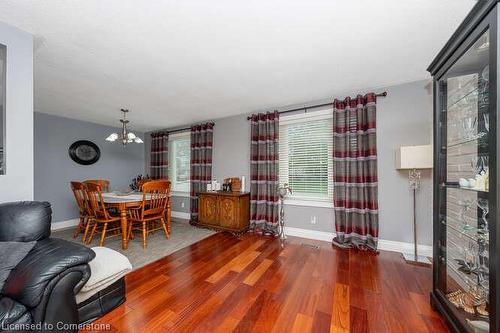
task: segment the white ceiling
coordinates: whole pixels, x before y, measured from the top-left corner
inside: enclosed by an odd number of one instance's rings
[[[427,78],[426,67],[448,39],[476,1],[470,0],[346,0],[342,1],[280,0],[167,1],[111,0],[2,0],[0,4],[0,20],[35,34],[35,111],[116,126],[120,107],[129,108],[133,127],[142,130],[170,127],[333,96],[337,93],[369,87],[378,87]]]

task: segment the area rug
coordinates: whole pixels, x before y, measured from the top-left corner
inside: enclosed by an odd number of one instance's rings
[[[161,230],[149,235],[146,250],[142,246],[142,239],[141,235],[136,235],[136,238],[129,241],[129,245],[127,250],[121,249],[121,240],[120,236],[114,236],[105,240],[104,246],[117,251],[125,255],[130,261],[134,270],[168,255],[176,251],[199,241],[216,233],[216,232],[206,229],[194,227],[185,221],[176,221],[172,220],[172,232],[169,239],[165,239],[165,235]],[[81,239],[82,234],[76,239],[73,238],[74,228],[52,231],[52,237],[59,238],[82,244]],[[99,235],[95,235],[93,240],[89,247],[98,246]]]

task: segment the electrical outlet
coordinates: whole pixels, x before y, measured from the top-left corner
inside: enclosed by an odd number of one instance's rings
[[[181,208],[184,208],[185,206],[185,205],[184,201],[181,201]]]
[[[316,216],[311,216],[310,224],[311,223],[312,224],[316,224]]]

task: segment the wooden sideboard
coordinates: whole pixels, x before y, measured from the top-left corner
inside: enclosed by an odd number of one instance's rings
[[[239,232],[245,231],[249,225],[249,219],[250,197],[249,193],[237,192],[203,192],[199,194],[199,224],[218,229]]]

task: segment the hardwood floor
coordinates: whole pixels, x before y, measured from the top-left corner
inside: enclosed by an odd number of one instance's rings
[[[429,293],[431,286],[431,269],[427,267],[407,265],[398,253],[382,251],[377,255],[359,251],[349,251],[333,248],[329,243],[296,238],[290,238],[282,249],[278,240],[248,234],[239,239],[223,234],[217,234],[131,273],[126,277],[127,289],[127,302],[95,323],[111,323],[111,331],[124,332],[329,332],[448,332],[448,328],[441,317],[429,307]],[[309,246],[318,245],[319,249]]]

